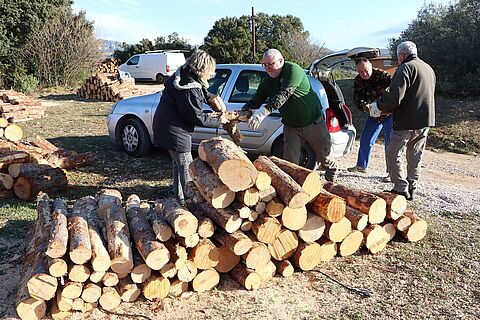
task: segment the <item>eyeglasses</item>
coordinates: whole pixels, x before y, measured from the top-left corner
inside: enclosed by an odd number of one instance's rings
[[[262,65],[264,68],[271,67],[281,59],[278,59],[270,63],[262,63]]]

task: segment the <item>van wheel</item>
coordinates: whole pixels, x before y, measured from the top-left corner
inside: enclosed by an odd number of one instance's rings
[[[163,75],[159,73],[159,74],[156,75],[156,82],[160,84],[163,84],[165,80],[165,79],[164,75]]]
[[[151,143],[148,132],[146,128],[142,122],[138,119],[128,119],[121,123],[117,131],[117,140],[119,145],[124,152],[130,156],[137,157],[142,156],[148,152],[151,147]]]
[[[316,162],[316,156],[313,150],[309,144],[306,141],[303,146],[302,146],[299,165],[306,168],[310,169],[314,169]],[[277,157],[283,159],[283,153],[284,149],[283,138],[281,135],[274,143],[272,147],[272,155]]]

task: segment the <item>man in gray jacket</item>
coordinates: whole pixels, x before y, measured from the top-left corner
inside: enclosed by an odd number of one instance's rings
[[[434,98],[436,79],[433,69],[425,62],[418,58],[416,45],[410,41],[406,41],[399,44],[397,48],[397,57],[399,65],[391,81],[389,89],[383,93],[381,97],[370,105],[370,113],[372,117],[380,115],[382,111],[393,113],[393,130],[390,142],[386,149],[387,168],[394,186],[389,192],[404,195],[408,200],[412,200],[420,174],[421,162],[426,143],[429,128],[435,125],[435,103]],[[405,152],[407,162],[405,173],[402,157]]]

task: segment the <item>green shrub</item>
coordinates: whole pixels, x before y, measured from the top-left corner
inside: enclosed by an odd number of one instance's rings
[[[35,92],[38,86],[39,82],[37,78],[32,75],[27,74],[23,72],[19,72],[14,74],[14,78],[13,89],[20,92],[27,94],[27,95],[32,93]]]

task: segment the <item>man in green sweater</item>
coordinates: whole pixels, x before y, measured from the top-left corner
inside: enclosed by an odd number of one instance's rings
[[[284,144],[284,159],[294,163],[299,163],[302,146],[306,140],[315,152],[317,160],[325,170],[325,180],[334,181],[336,177],[337,167],[335,160],[330,154],[331,144],[330,136],[325,123],[320,100],[313,90],[303,69],[297,64],[285,61],[281,53],[275,49],[268,49],[263,56],[262,63],[268,75],[261,82],[255,95],[242,109],[247,110],[252,108],[254,112],[249,121],[249,127],[254,130],[258,129],[263,119],[275,109],[279,110],[284,126],[283,136]],[[265,102],[266,106],[260,106]]]

